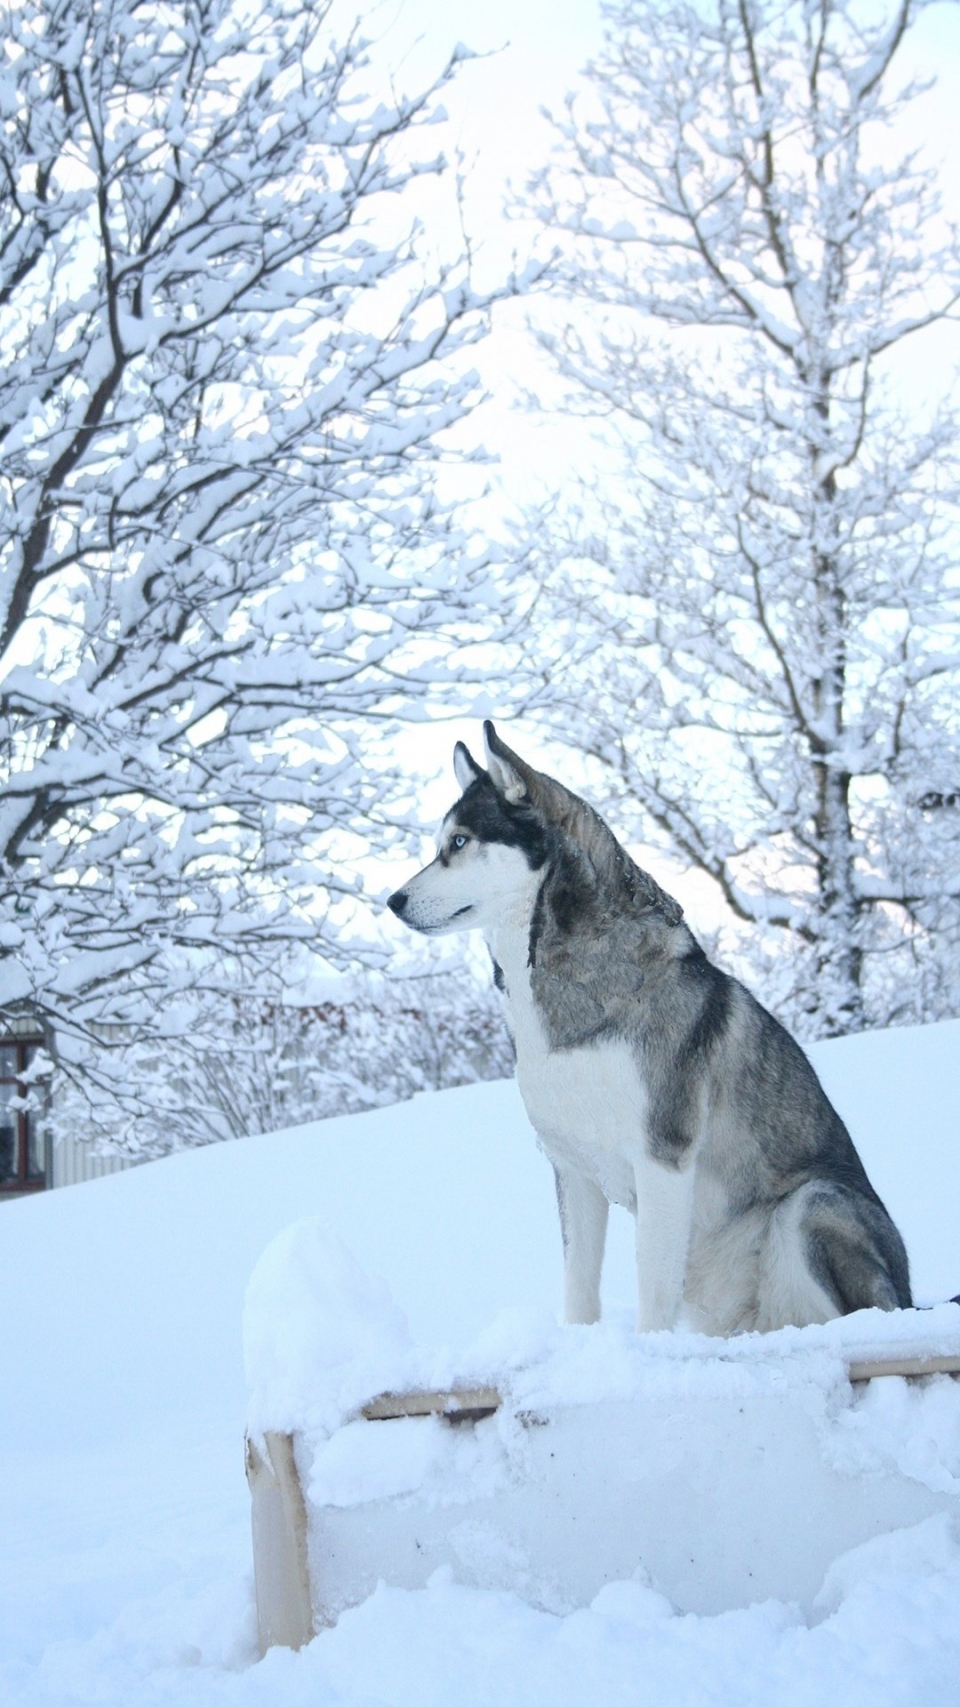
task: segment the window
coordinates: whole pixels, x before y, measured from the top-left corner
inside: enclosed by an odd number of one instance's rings
[[[37,1112],[19,1106],[27,1091],[23,1076],[41,1045],[38,1038],[8,1038],[0,1043],[0,1194],[11,1194],[43,1189],[46,1183],[45,1145],[42,1121]]]

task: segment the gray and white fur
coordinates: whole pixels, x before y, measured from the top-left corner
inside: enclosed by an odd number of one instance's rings
[[[683,1312],[691,1327],[720,1335],[818,1322],[864,1307],[898,1308],[912,1303],[903,1241],[868,1178],[850,1137],[800,1047],[742,985],[711,964],[684,922],[681,907],[636,865],[590,805],[510,751],[488,721],[484,726],[486,771],[457,743],[453,764],[463,795],[444,820],[436,858],[389,899],[389,907],[412,928],[432,935],[480,927],[486,935],[515,1038],[518,1082],[532,1125],[555,1170],[564,1248],[566,1320],[591,1323],[600,1315],[599,1289],[609,1202],[625,1205],[635,1217],[639,1329],[670,1328]]]

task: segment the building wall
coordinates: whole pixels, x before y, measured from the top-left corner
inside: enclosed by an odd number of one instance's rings
[[[48,1157],[47,1185],[56,1188],[100,1178],[122,1171],[137,1164],[137,1159],[121,1156],[102,1155],[95,1152],[87,1142],[67,1138],[61,1140],[50,1147],[52,1153]]]
[[[0,1036],[4,1059],[0,1066],[0,1121],[4,1128],[3,1134],[18,1164],[12,1177],[0,1167],[0,1198],[11,1199],[38,1191],[98,1179],[134,1166],[140,1158],[101,1154],[81,1139],[66,1138],[53,1142],[41,1110],[11,1114],[8,1095],[22,1092],[22,1084],[12,1078],[29,1059],[30,1052],[43,1044],[34,1021],[15,1021]],[[23,1156],[31,1157],[31,1166],[27,1169]],[[1,1093],[7,1093],[6,1104]]]

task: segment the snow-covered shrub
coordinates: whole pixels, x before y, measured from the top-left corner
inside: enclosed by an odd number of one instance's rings
[[[435,968],[408,976],[359,975],[326,980],[322,991],[297,997],[276,990],[268,999],[251,990],[179,1009],[173,1030],[163,1046],[114,1038],[114,1076],[136,1081],[123,1099],[89,1098],[66,1074],[55,1075],[48,1093],[50,1131],[86,1138],[94,1145],[135,1155],[160,1155],[168,1150],[277,1130],[300,1123],[404,1100],[419,1092],[507,1076],[513,1071],[513,1053],[499,993],[468,962],[460,969]],[[131,1093],[136,1093],[141,1112],[131,1119]]]

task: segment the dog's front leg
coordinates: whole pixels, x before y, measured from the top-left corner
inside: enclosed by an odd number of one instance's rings
[[[601,1189],[586,1176],[572,1169],[554,1165],[564,1253],[565,1306],[564,1312],[566,1323],[587,1324],[596,1322],[600,1316],[600,1280],[605,1242],[609,1204]]]
[[[637,1328],[639,1332],[674,1327],[681,1305],[692,1222],[694,1168],[690,1156],[684,1158],[686,1165],[682,1167],[656,1160],[644,1153],[635,1164],[636,1194],[636,1249],[638,1288]]]

